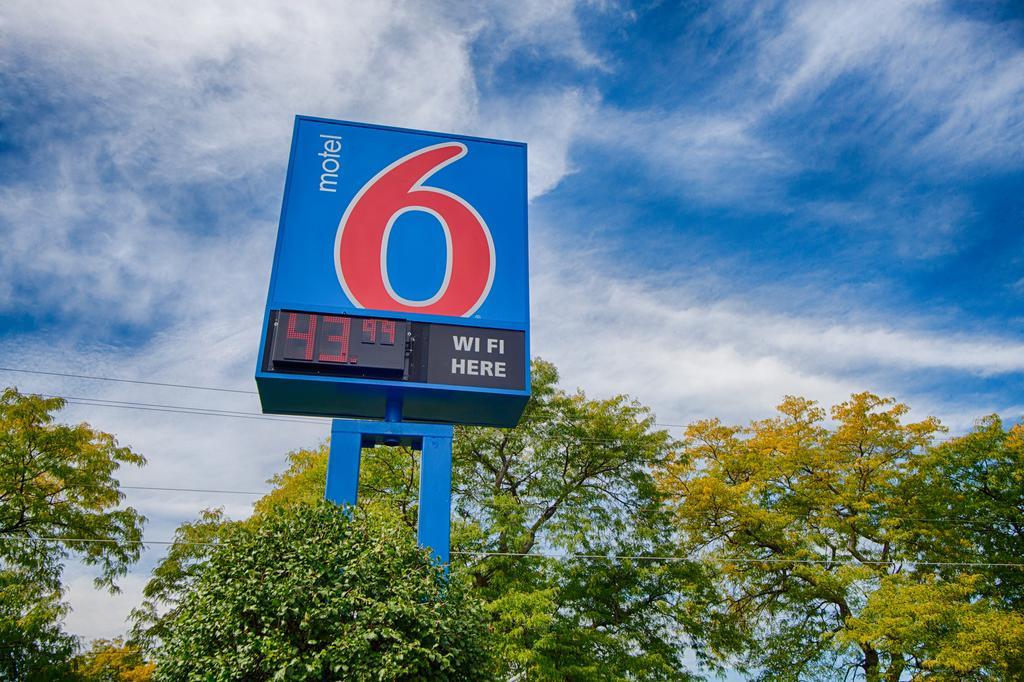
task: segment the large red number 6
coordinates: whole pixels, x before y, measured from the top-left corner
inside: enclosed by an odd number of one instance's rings
[[[335,243],[335,263],[339,282],[352,302],[362,308],[453,316],[469,316],[484,302],[491,288],[495,267],[495,254],[491,233],[483,219],[471,205],[455,194],[421,184],[431,175],[465,155],[468,149],[461,143],[447,142],[418,150],[394,162],[365,184],[349,204],[340,222]],[[404,212],[423,211],[437,219],[444,231],[446,243],[445,276],[437,292],[426,300],[409,300],[398,295],[391,286],[387,270],[387,246],[393,224]]]

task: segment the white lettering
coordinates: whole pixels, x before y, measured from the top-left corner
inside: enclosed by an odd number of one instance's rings
[[[452,358],[452,367],[451,374],[465,374],[466,372],[465,359],[460,359]]]
[[[476,340],[477,344],[477,350],[479,347],[479,339],[477,338],[465,336],[454,336],[452,337],[454,345],[456,351],[473,351],[473,341]]]
[[[506,362],[495,362],[494,365],[495,372],[494,376],[504,378],[506,377]]]
[[[480,363],[480,376],[493,376],[492,370],[494,363],[491,361],[482,360]]]
[[[320,137],[324,138],[323,147],[323,151],[316,155],[323,158],[320,168],[324,171],[320,176],[319,191],[334,193],[337,191],[338,172],[340,168],[340,163],[338,159],[341,148],[340,136],[325,135],[321,134]]]
[[[319,190],[323,192],[336,192],[336,187],[332,188],[328,185],[337,185],[337,174],[325,173],[321,175]],[[331,179],[333,176],[334,180]]]
[[[488,338],[487,341],[487,352],[490,354],[495,352],[499,345],[498,339]]]
[[[471,359],[466,361],[466,374],[477,376],[480,374],[479,367],[480,361],[478,360]]]

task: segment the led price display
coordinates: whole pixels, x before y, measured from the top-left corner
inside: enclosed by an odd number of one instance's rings
[[[270,347],[268,371],[280,371],[402,378],[406,368],[408,322],[398,320],[288,311],[274,311],[271,322],[272,328],[268,340]]]

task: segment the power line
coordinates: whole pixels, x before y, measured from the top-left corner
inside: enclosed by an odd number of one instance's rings
[[[450,554],[464,556],[524,558],[545,558],[559,560],[587,560],[616,562],[627,561],[653,561],[676,562],[688,561],[717,564],[803,564],[836,566],[841,565],[884,565],[912,564],[918,566],[951,567],[1024,568],[1024,563],[996,562],[953,562],[898,560],[849,560],[762,558],[699,557],[670,555],[614,555],[567,553],[525,552],[500,552],[461,550],[452,550]],[[105,538],[65,538],[53,536],[21,536],[6,534],[0,536],[0,540],[30,542],[42,542],[129,545],[194,546],[219,547],[228,543],[163,540],[117,540]]]
[[[37,395],[46,398],[59,398],[72,405],[108,407],[178,414],[188,414],[284,422],[309,424],[324,426],[323,422],[317,419],[329,419],[329,417],[293,417],[247,412],[190,406],[144,403],[97,398],[66,396],[45,393]],[[578,442],[587,443],[631,443],[631,438],[602,438],[581,436],[573,438]]]
[[[248,395],[260,395],[255,391],[187,384],[181,384],[129,379],[70,373],[26,369],[22,368],[0,367],[0,371],[60,377],[143,385],[221,392]],[[654,423],[654,426],[669,428],[685,428],[686,425],[678,424]],[[538,412],[545,412],[541,408]]]
[[[51,394],[38,394],[45,398],[59,398],[65,400],[68,404],[88,406],[113,407],[146,411],[163,412],[182,414],[193,414],[205,416],[215,416],[309,424],[324,426],[322,418],[312,417],[294,417],[262,414],[260,413],[189,406],[147,403],[97,398],[66,396]]]
[[[204,493],[223,494],[252,495],[257,495],[261,496],[266,495],[272,492],[271,490],[263,491],[248,491],[217,489],[204,489],[188,488],[128,485],[119,485],[119,489],[174,492]]]
[[[1006,523],[1019,523],[1016,519],[1004,518],[982,519],[967,519],[947,517],[928,518],[906,517],[899,517],[887,515],[884,520],[918,523],[942,523],[972,525],[996,525]],[[253,495],[263,496],[272,493],[274,489],[262,491],[251,491],[220,489],[208,489],[173,487],[124,485],[119,485],[119,489],[176,492],[224,494]],[[548,507],[551,503],[544,501],[539,502],[527,501],[520,501],[520,506],[529,508],[540,509]],[[838,518],[834,521],[846,521],[850,518]]]
[[[0,371],[83,379],[112,382],[155,386],[201,390],[251,395],[258,395],[258,392],[254,391],[197,385],[169,383],[98,376],[69,373],[34,370],[20,368],[0,367]]]
[[[219,543],[205,543],[185,541],[141,540],[116,540],[104,538],[66,538],[51,536],[20,536],[7,534],[0,536],[0,540],[31,542],[52,542],[66,544],[70,543],[89,544],[111,544],[123,546],[140,545],[168,545],[201,546],[216,547]]]
[[[1017,519],[1005,518],[971,519],[948,517],[902,517],[886,515],[883,520],[919,523],[941,523],[975,525],[996,525],[1004,523],[1020,523]],[[119,489],[170,492],[181,492],[211,494],[230,494],[263,496],[273,493],[274,489],[259,491],[175,487],[132,485],[119,485]],[[539,501],[521,500],[518,504],[523,507],[541,509],[551,505],[548,501]],[[852,517],[831,519],[838,522],[847,521]]]
[[[298,423],[318,423],[307,419],[294,419],[271,415],[185,406],[154,405],[93,398],[76,398],[44,395],[44,397],[62,397],[71,404],[90,406],[121,407],[146,411],[165,411],[186,414],[198,414],[208,416],[225,416],[251,419],[255,418]],[[248,395],[260,395],[256,391],[197,385],[159,382],[69,373],[6,367],[0,367],[1,371],[122,383],[230,393]],[[652,426],[664,428],[687,428],[687,424],[653,422]],[[622,439],[584,438],[576,439],[585,442],[615,442]],[[545,406],[540,406],[534,410],[541,415],[558,413]],[[949,441],[952,437],[934,440],[939,443]]]
[[[756,559],[721,557],[700,557],[665,555],[611,555],[589,554],[555,553],[478,552],[462,550],[454,550],[451,554],[490,557],[494,556],[527,558],[536,557],[564,560],[648,561],[659,561],[674,562],[689,561],[722,564],[736,563],[745,564],[761,564],[765,563],[788,564],[837,565],[885,565],[908,564],[923,566],[952,567],[1004,567],[1024,569],[1024,563],[982,562],[949,562],[898,560],[883,561],[879,560],[841,560],[772,558]]]
[[[52,398],[60,398],[73,405],[106,407],[178,414],[190,414],[204,416],[213,416],[308,424],[320,426],[325,425],[317,419],[330,419],[330,417],[290,417],[282,415],[270,415],[252,412],[246,412],[189,406],[143,403],[97,398],[63,396],[54,394],[37,394],[43,397]],[[623,444],[633,442],[633,438],[605,438],[581,436],[574,436],[570,431],[557,431],[545,435],[566,435],[581,443],[616,443]]]
[[[317,419],[331,419],[327,417],[311,417],[307,418],[270,415],[252,412],[246,412],[187,406],[145,403],[95,398],[64,396],[53,394],[37,394],[45,398],[59,398],[72,405],[109,407],[178,414],[191,414],[203,416],[225,417],[308,424],[324,426],[323,422]],[[573,437],[575,441],[583,443],[629,443],[631,438],[602,438],[581,436]],[[562,435],[571,435],[563,432]]]

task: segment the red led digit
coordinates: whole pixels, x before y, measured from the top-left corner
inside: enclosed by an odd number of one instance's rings
[[[322,317],[325,327],[326,334],[325,339],[328,342],[340,344],[337,354],[328,354],[321,351],[319,357],[319,361],[342,363],[349,362],[349,344],[351,320],[347,317],[339,316],[330,316],[326,315]],[[341,326],[340,334],[331,334],[326,325],[335,324]]]
[[[376,343],[376,320],[372,319],[364,319],[362,325],[362,342],[365,343],[372,344]]]
[[[297,320],[301,314],[295,313],[287,313],[288,317],[288,322],[286,336],[286,340],[298,340],[305,341],[305,350],[299,357],[289,352],[286,345],[285,357],[292,359],[302,359],[308,361],[313,360],[313,354],[317,321],[315,315],[303,315],[307,320],[307,328],[306,332],[298,332],[296,325]]]
[[[396,324],[394,320],[381,320],[382,344],[385,345],[395,345]]]

